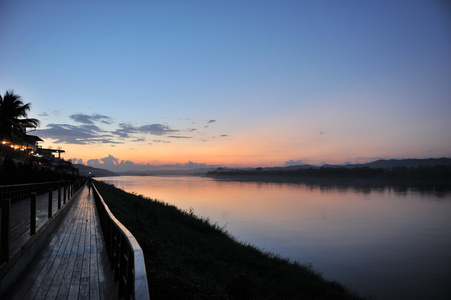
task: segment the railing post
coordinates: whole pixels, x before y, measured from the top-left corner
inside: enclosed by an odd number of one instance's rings
[[[49,188],[48,203],[48,218],[51,218],[52,216],[52,202],[53,192],[52,188]]]
[[[38,193],[35,192],[31,193],[31,203],[30,208],[31,206],[30,215],[30,236],[34,235],[36,232],[36,202],[37,194]]]
[[[9,243],[10,213],[11,199],[5,199],[3,200],[2,201],[2,210],[1,231],[1,240],[0,259],[0,263],[2,263],[8,260],[9,258]]]
[[[58,186],[58,211],[61,207],[61,186]]]
[[[67,184],[64,184],[64,187],[63,200],[64,205],[66,202],[66,196],[67,188]]]

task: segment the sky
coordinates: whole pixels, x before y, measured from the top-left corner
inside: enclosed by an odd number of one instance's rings
[[[65,149],[64,158],[97,166],[108,163],[132,166],[189,165],[242,167],[247,166],[279,166],[299,164],[323,164],[358,163],[384,159],[451,157],[451,4],[443,0],[415,1],[324,1],[185,1],[48,1],[0,1],[0,94],[11,90],[20,95],[25,103],[31,103],[30,117],[38,118],[42,123],[32,134],[43,138],[42,146]]]

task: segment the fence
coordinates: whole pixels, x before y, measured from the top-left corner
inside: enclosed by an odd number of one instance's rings
[[[49,188],[53,188],[53,189],[57,188],[60,183],[61,182],[55,181],[49,182],[26,184],[4,185],[0,185],[0,199],[10,199],[12,204],[13,203],[24,200],[30,198],[30,194],[33,192],[37,193],[38,195],[43,193],[48,192]],[[63,183],[63,187],[67,185]],[[0,206],[1,208],[1,203]]]
[[[115,279],[118,283],[119,289],[119,299],[141,299],[145,300],[149,298],[146,270],[144,260],[143,252],[141,248],[133,235],[129,232],[127,228],[118,221],[110,211],[94,184],[93,186],[94,196],[101,226],[103,233],[108,254],[111,265],[114,271]]]
[[[57,209],[58,211],[82,184],[77,181],[70,183],[61,183],[57,181],[55,182],[50,182],[30,184],[24,184],[0,186],[1,211],[0,252],[0,265],[9,260],[11,251],[10,238],[10,234],[19,234],[16,232],[10,232],[12,227],[23,227],[29,226],[30,237],[36,234],[36,203],[37,195],[41,195],[48,192],[48,215],[49,220],[54,215],[53,208],[53,191],[57,190]],[[22,211],[15,210],[16,215],[11,218],[12,204],[20,210],[29,210],[29,220],[19,219],[24,215]],[[29,198],[29,206],[27,201]],[[19,205],[19,202],[24,205]],[[13,222],[16,225],[12,226]]]

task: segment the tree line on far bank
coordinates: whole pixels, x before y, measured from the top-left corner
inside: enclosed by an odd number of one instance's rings
[[[338,181],[351,184],[354,182],[371,184],[372,183],[382,184],[399,185],[430,188],[434,187],[443,188],[451,188],[451,165],[436,165],[434,166],[404,167],[382,168],[358,167],[353,168],[339,167],[304,168],[294,169],[265,169],[261,168],[249,169],[226,169],[218,168],[217,170],[208,172],[207,176],[222,178],[238,179],[243,180],[249,179],[259,181],[259,180],[268,181],[296,181],[305,182],[320,181],[324,183],[328,181],[336,183]]]

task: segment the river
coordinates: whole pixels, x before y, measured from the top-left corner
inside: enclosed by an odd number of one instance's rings
[[[325,278],[338,281],[363,296],[370,296],[379,299],[451,299],[451,193],[443,193],[413,189],[377,188],[357,188],[330,186],[315,186],[299,184],[220,181],[211,178],[174,176],[121,176],[97,178],[117,187],[174,205],[183,210],[193,210],[196,215],[209,218],[211,222],[223,227],[240,241],[250,243],[265,251],[270,251],[304,264],[311,264],[314,270],[322,273]]]

